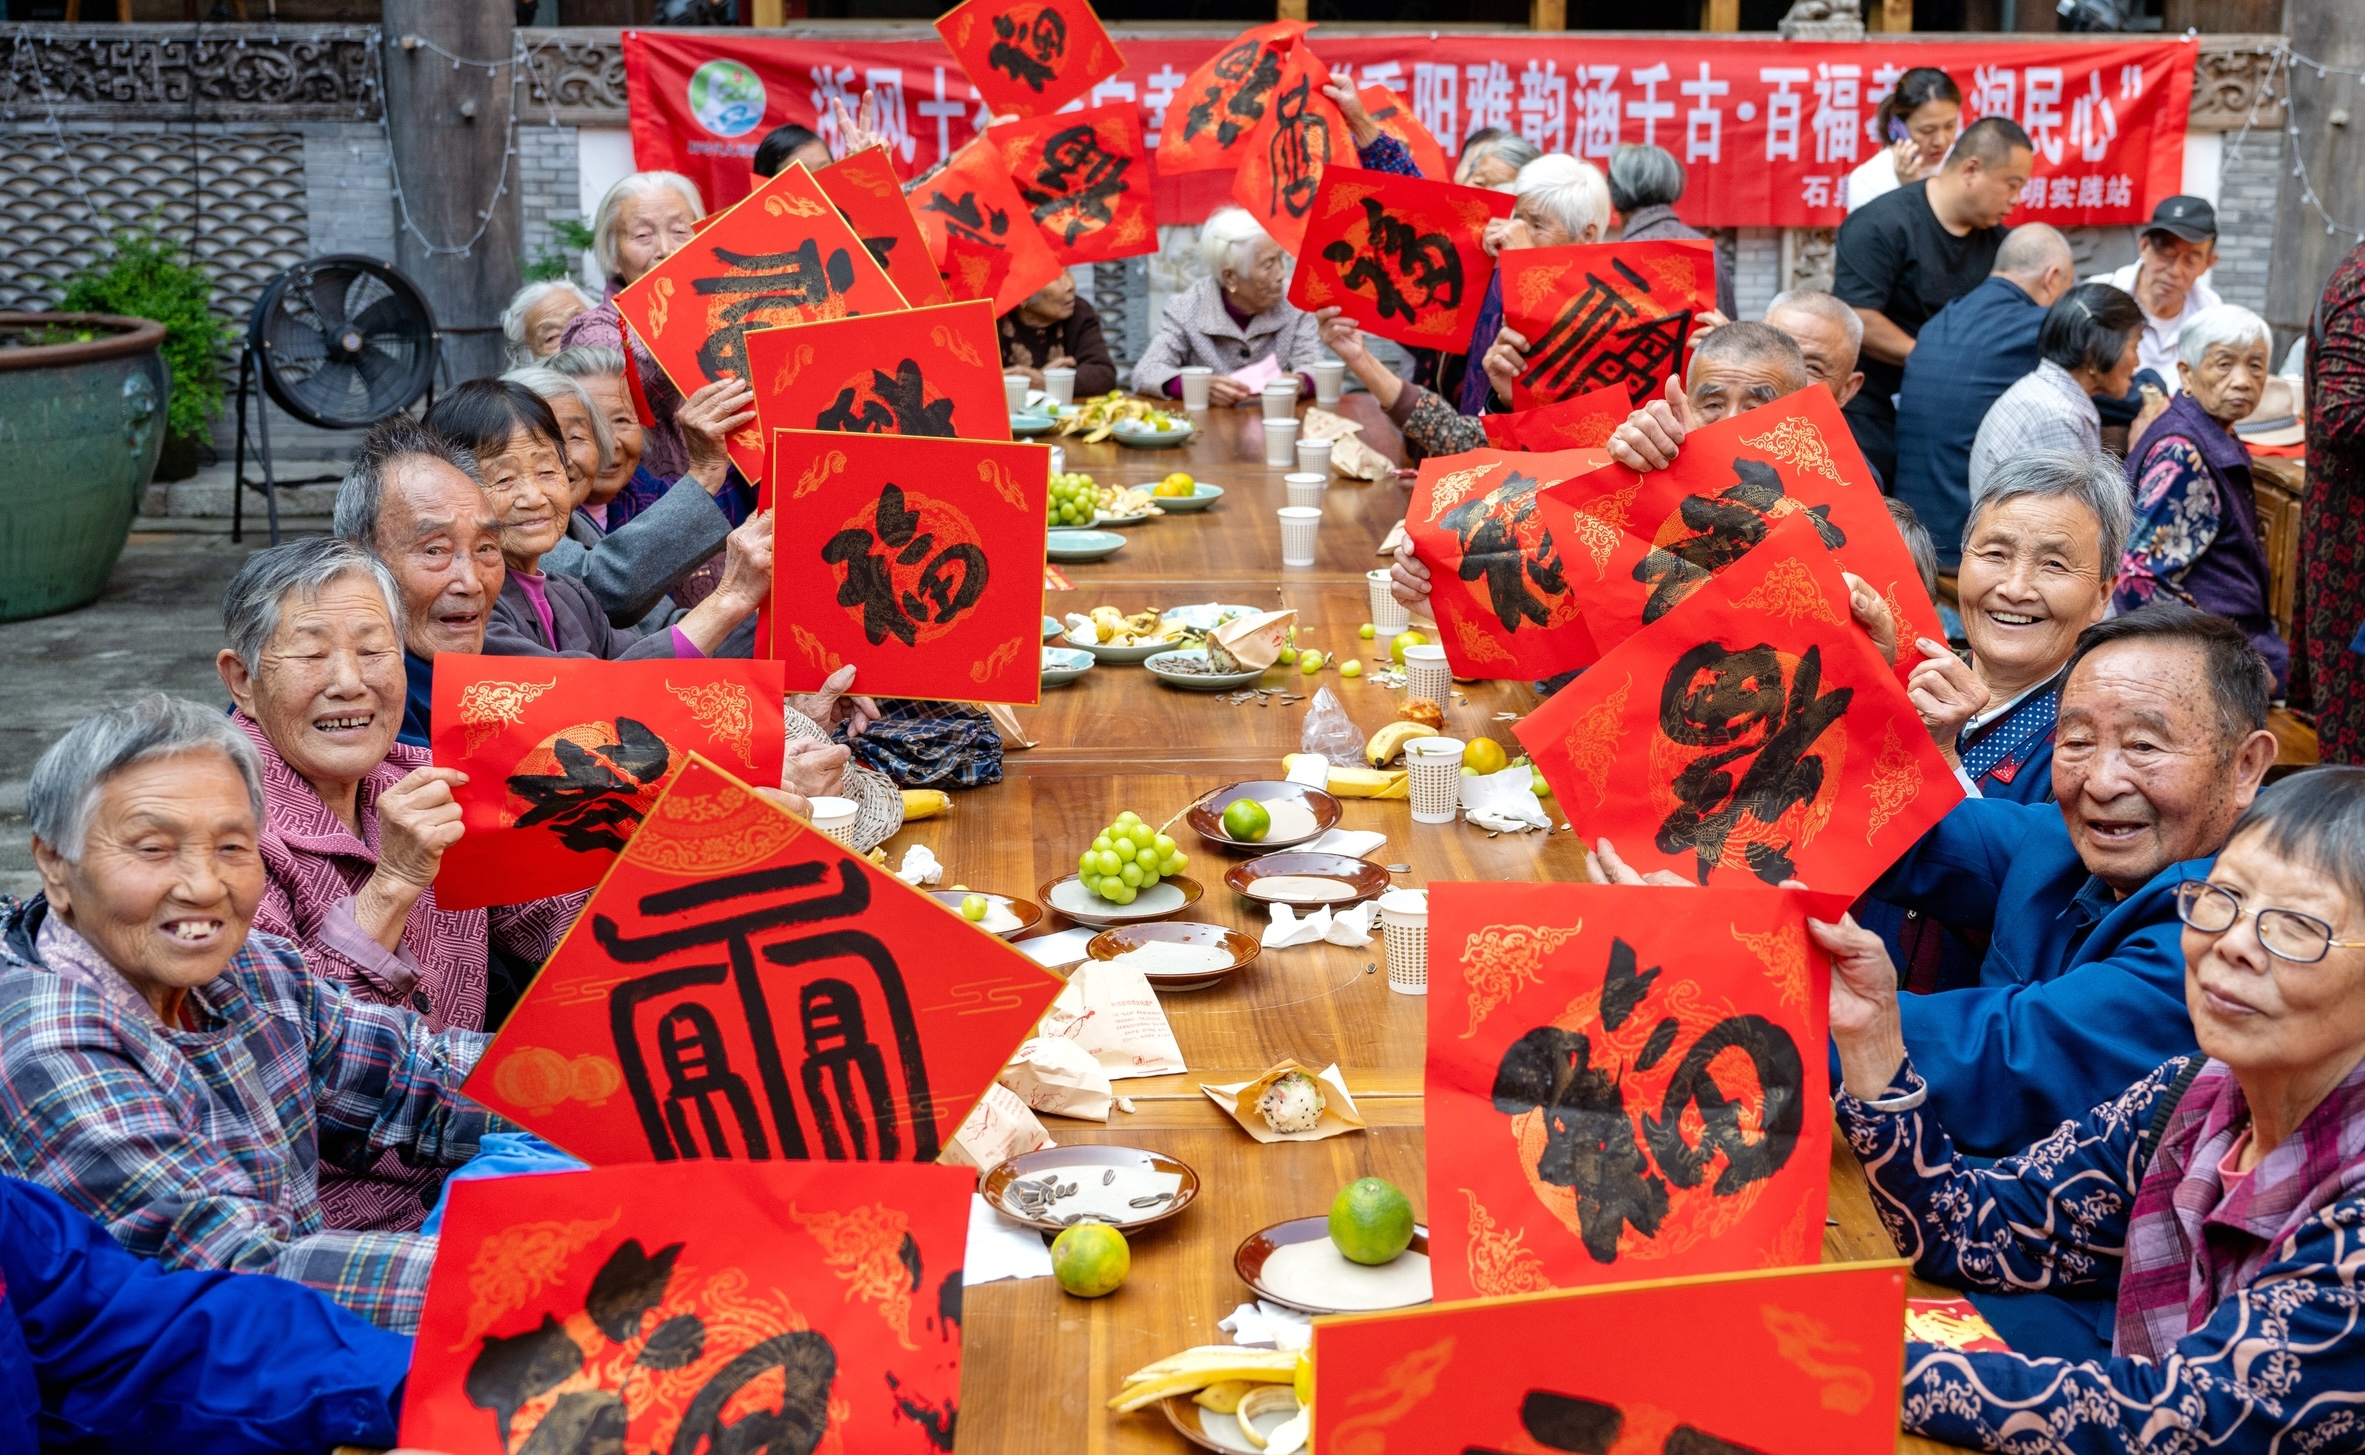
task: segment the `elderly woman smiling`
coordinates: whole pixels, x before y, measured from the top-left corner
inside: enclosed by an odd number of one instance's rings
[[[249,736],[217,709],[157,695],[85,719],[42,756],[27,785],[27,809],[43,892],[0,919],[0,1171],[43,1183],[101,1222],[131,1252],[167,1265],[272,1274],[314,1286],[378,1325],[405,1332],[416,1328],[435,1243],[416,1234],[330,1229],[317,1190],[325,1167],[358,1173],[390,1153],[422,1167],[453,1167],[473,1156],[492,1119],[459,1093],[488,1040],[457,1028],[439,1032],[411,1009],[366,1004],[308,968],[292,944],[249,931],[270,879],[262,849],[263,769]]]
[[[1874,1201],[1894,1242],[1925,1278],[2000,1293],[2117,1284],[2113,1357],[2085,1364],[1908,1343],[1902,1406],[1905,1427],[1951,1443],[1992,1450],[2254,1452],[2354,1448],[2365,1347],[2356,1337],[2356,1269],[2365,1202],[2365,768],[2328,768],[2293,775],[2258,795],[2207,876],[2179,886],[2186,1001],[2202,1054],[2170,1060],[2118,1097],[1988,1168],[1967,1166],[1933,1116],[1901,1038],[1895,971],[1874,937],[1850,924],[1807,923],[1834,961],[1829,1021],[1842,1072],[1837,1121],[1872,1179]]]

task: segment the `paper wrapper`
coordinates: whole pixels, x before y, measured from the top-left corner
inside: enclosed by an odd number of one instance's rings
[[[1342,1075],[1335,1063],[1318,1073],[1292,1060],[1285,1060],[1251,1081],[1226,1086],[1202,1084],[1201,1089],[1236,1120],[1247,1133],[1261,1143],[1317,1140],[1364,1128],[1364,1122],[1344,1084]],[[1272,1082],[1293,1071],[1312,1075],[1322,1086],[1325,1105],[1319,1124],[1308,1132],[1281,1133],[1271,1129],[1257,1109],[1257,1101]]]
[[[940,1163],[977,1169],[990,1168],[1009,1157],[1057,1145],[1030,1109],[1017,1096],[997,1083],[989,1086],[939,1158]]]
[[[1302,418],[1300,438],[1311,441],[1329,440],[1333,445],[1330,458],[1332,471],[1340,477],[1376,482],[1392,479],[1396,473],[1396,465],[1360,439],[1361,425],[1327,410],[1311,407]]]
[[[1108,1121],[1112,1102],[1110,1077],[1093,1055],[1075,1042],[1059,1036],[1038,1036],[1021,1045],[997,1079],[999,1086],[1016,1095],[1030,1110],[1102,1122]]]
[[[1287,635],[1296,618],[1295,610],[1281,610],[1241,617],[1215,628],[1211,635],[1214,641],[1236,658],[1243,669],[1263,670],[1273,665],[1287,644]]]
[[[1087,960],[1072,972],[1065,986],[1039,1024],[1038,1036],[1068,1040],[1088,1052],[1110,1080],[1180,1073],[1187,1068],[1158,998],[1142,971],[1110,962]]]

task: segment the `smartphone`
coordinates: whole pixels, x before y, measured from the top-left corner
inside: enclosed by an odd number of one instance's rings
[[[1891,144],[1907,140],[1910,132],[1900,117],[1892,115],[1887,123],[1887,137]]]

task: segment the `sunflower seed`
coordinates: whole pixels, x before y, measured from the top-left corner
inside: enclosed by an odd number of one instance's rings
[[[1110,1185],[1115,1181],[1116,1173],[1116,1169],[1110,1168],[1105,1171],[1101,1181],[1104,1186]]]
[[[1174,1197],[1174,1193],[1168,1192],[1135,1198],[1129,1201],[1128,1207],[1139,1209],[1153,1207],[1170,1200]]]

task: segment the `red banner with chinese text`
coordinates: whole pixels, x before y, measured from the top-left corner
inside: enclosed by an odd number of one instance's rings
[[[1679,214],[1693,226],[1835,226],[1843,219],[1846,175],[1884,147],[1871,128],[1875,107],[1907,67],[1936,64],[1946,69],[1964,94],[1966,118],[2005,114],[2029,129],[2039,147],[2034,178],[2010,220],[2069,226],[2141,222],[2159,200],[2180,191],[2197,40],[2109,37],[1956,44],[1878,35],[1857,43],[1533,33],[1336,35],[1316,26],[1306,41],[1334,74],[1395,89],[1448,153],[1479,126],[1498,126],[1604,165],[1618,142],[1652,142],[1672,150],[1690,172]],[[833,135],[828,100],[879,92],[898,167],[906,177],[947,158],[980,132],[989,115],[941,40],[775,40],[729,33],[629,31],[624,40],[637,165],[689,174],[713,207],[735,199],[750,187],[749,159],[768,128],[793,121]],[[1226,43],[1205,38],[1122,40],[1126,69],[1093,87],[1084,103],[1139,105],[1147,144],[1155,150],[1185,81]],[[1162,223],[1193,223],[1230,198],[1232,175],[1159,173],[1153,194]]]

